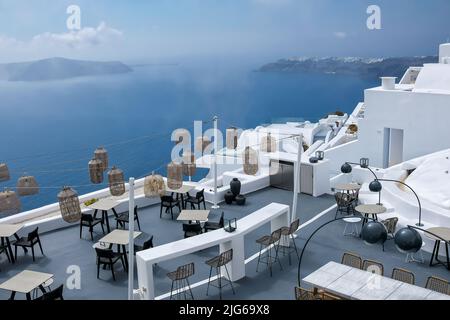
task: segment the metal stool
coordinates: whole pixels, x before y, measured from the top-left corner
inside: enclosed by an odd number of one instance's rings
[[[343,220],[345,223],[345,227],[343,233],[344,236],[352,236],[359,237],[360,232],[358,227],[357,224],[361,222],[362,219],[358,217],[347,217],[349,218],[344,218]],[[347,232],[347,230],[350,226],[350,232]]]
[[[233,294],[235,294],[234,288],[227,268],[227,264],[232,260],[233,256],[233,249],[223,252],[219,255],[205,262],[205,263],[211,267],[208,282],[206,295],[208,295],[210,285],[218,288],[219,292],[220,300],[222,299],[222,288],[226,286],[226,285],[230,285],[232,289]],[[213,268],[217,269],[216,270],[217,280],[217,285],[212,284],[211,277]],[[229,282],[222,285],[222,277],[221,268],[224,267],[227,276],[225,279]]]
[[[278,262],[280,266],[281,270],[283,269],[280,261],[278,255],[279,246],[279,242],[281,237],[282,228],[281,228],[273,232],[270,236],[266,235],[255,241],[260,245],[260,249],[257,264],[256,272],[258,272],[259,262],[263,263],[267,265],[270,271],[270,276],[272,276],[272,264]],[[262,252],[264,248],[267,248],[265,256],[262,256]],[[272,257],[272,249],[276,250],[275,251],[275,255]]]
[[[299,226],[299,219],[296,219],[289,227],[285,227],[281,228],[281,234],[283,238],[283,239],[279,244],[283,253],[283,255],[286,255],[286,250],[289,257],[289,265],[291,265],[291,252],[295,252],[299,260],[299,256],[297,248],[295,241],[294,233],[296,232]],[[293,246],[291,248],[291,239],[292,241]]]
[[[188,278],[194,274],[194,263],[190,263],[185,265],[178,267],[176,271],[171,272],[167,273],[167,277],[172,280],[170,300],[172,300],[174,288],[175,286],[175,296],[179,299],[182,293],[185,301],[188,298],[186,293],[188,290],[192,300],[194,300],[193,294],[191,290],[190,284]],[[187,290],[183,289],[187,287]]]
[[[417,251],[418,252],[412,253],[407,253],[406,256],[405,262],[409,263],[412,262],[424,263],[424,261],[425,261],[423,256],[422,249],[425,245],[425,242],[422,242],[422,248]]]

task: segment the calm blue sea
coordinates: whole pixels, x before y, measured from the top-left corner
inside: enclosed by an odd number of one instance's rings
[[[338,109],[349,112],[363,99],[363,90],[378,83],[377,79],[369,80],[351,76],[262,73],[252,71],[255,66],[193,66],[180,64],[163,66],[138,66],[133,73],[121,75],[35,83],[0,82],[0,162],[6,161],[12,173],[11,181],[0,183],[0,188],[15,186],[18,177],[24,173],[34,175],[42,187],[38,195],[22,198],[23,211],[54,202],[60,187],[64,185],[77,185],[76,189],[80,195],[105,186],[84,186],[89,184],[87,164],[97,146],[115,144],[108,147],[110,162],[124,170],[126,177],[132,176],[139,177],[169,161],[172,144],[169,135],[177,127],[192,128],[194,120],[211,120],[214,114],[219,116],[220,127],[224,129],[230,124],[245,128],[252,127],[281,118],[301,118],[315,121],[327,113]],[[145,136],[154,138],[134,139]],[[120,144],[116,143],[128,140],[132,141]],[[159,172],[165,174],[165,168]]]

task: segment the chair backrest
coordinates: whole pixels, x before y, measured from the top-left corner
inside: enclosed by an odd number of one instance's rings
[[[226,251],[221,253],[219,257],[219,261],[218,266],[219,267],[223,266],[230,262],[233,258],[233,249],[230,249]]]
[[[385,226],[388,233],[393,234],[395,233],[397,224],[398,222],[398,218],[396,217],[391,217],[393,218],[389,218],[383,221],[382,222],[384,226]]]
[[[289,235],[294,234],[297,230],[299,227],[299,219],[297,219],[291,223],[289,230]]]
[[[295,296],[296,300],[317,300],[317,299],[313,291],[309,290],[299,287],[295,287]]]
[[[190,263],[185,265],[184,265],[177,268],[176,275],[176,280],[180,280],[185,279],[193,275],[195,271],[194,268],[194,263]]]
[[[278,229],[272,232],[271,237],[271,242],[272,244],[280,240],[282,232],[282,228]]]
[[[203,199],[204,195],[204,189],[202,189],[202,190],[196,193],[196,198],[199,199]]]
[[[111,259],[112,258],[114,254],[112,249],[104,249],[95,247],[97,248],[95,248],[97,255],[97,257],[102,258],[107,258]]]
[[[399,268],[394,268],[392,272],[392,274],[391,278],[396,280],[400,281],[413,285],[415,284],[415,275],[411,272],[407,270]]]
[[[383,275],[384,275],[384,267],[382,263],[376,261],[370,260],[364,260],[363,263],[363,270],[371,272],[376,274]]]
[[[338,206],[346,206],[350,204],[353,199],[347,194],[342,192],[338,192],[336,193],[335,194],[335,199]]]
[[[198,232],[198,233],[202,231],[202,227],[200,223],[193,223],[191,224],[183,224],[183,231],[186,232]]]
[[[160,197],[162,203],[163,202],[173,202],[173,200],[172,196],[171,196],[164,195]]]
[[[92,222],[93,220],[93,216],[90,214],[81,214],[81,221]]]
[[[222,212],[221,215],[219,222],[219,227],[223,228],[224,226],[224,212]]]
[[[449,294],[449,283],[447,280],[439,278],[440,277],[430,276],[427,281],[426,286],[427,289],[435,291],[444,294]]]
[[[143,243],[142,249],[144,250],[149,249],[154,247],[153,242],[153,236],[151,236],[151,238]]]
[[[37,226],[34,230],[29,233],[28,232],[27,240],[30,241],[31,241],[39,237],[38,231],[38,227]]]
[[[44,294],[41,298],[41,300],[64,300],[63,297],[63,290],[64,286],[62,283],[60,286],[53,290]]]
[[[342,258],[341,263],[345,265],[360,269],[362,268],[362,261],[361,257],[355,254],[349,253],[347,252],[343,254]]]

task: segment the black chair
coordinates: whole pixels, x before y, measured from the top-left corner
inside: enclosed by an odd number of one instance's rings
[[[83,214],[81,215],[80,224],[80,240],[82,236],[82,228],[84,227],[88,227],[91,237],[92,242],[93,240],[93,227],[99,224],[100,224],[104,235],[105,231],[104,230],[104,225],[103,218],[95,218],[90,214]]]
[[[184,238],[186,238],[198,235],[202,233],[202,227],[200,223],[195,223],[191,224],[183,224]]]
[[[179,200],[175,199],[171,196],[161,196],[160,219],[162,216],[163,207],[164,208],[166,208],[165,212],[167,213],[170,211],[171,216],[172,220],[174,219],[173,212],[173,208],[178,207],[180,213],[181,211],[181,204]]]
[[[123,253],[117,253],[112,251],[114,250],[110,249],[105,249],[95,248],[97,255],[97,279],[99,279],[99,277],[100,267],[103,266],[107,267],[108,265],[111,269],[112,275],[114,282],[116,279],[115,280],[114,268],[114,264],[120,260],[122,263],[124,269],[126,270],[125,261],[124,263]]]
[[[195,209],[195,205],[197,205],[197,206],[200,211],[200,206],[203,202],[203,206],[206,211],[206,204],[204,194],[204,189],[196,193],[195,197],[191,196],[188,192],[187,194],[187,197],[185,201],[185,207],[187,207],[187,204],[190,203],[192,209]]]
[[[233,294],[235,294],[234,288],[227,268],[227,264],[232,261],[233,257],[233,249],[229,249],[228,251],[223,252],[219,255],[205,262],[210,268],[210,272],[208,282],[206,295],[208,295],[210,285],[219,288],[219,294],[221,300],[222,298],[222,288],[227,285],[231,286]],[[213,268],[216,269],[217,280],[217,285],[212,284],[213,281],[211,281],[212,273]],[[223,266],[228,277],[224,279],[228,282],[222,285],[222,268]]]
[[[129,213],[122,213],[115,218],[116,220],[116,228],[119,228],[119,225],[125,229],[126,229],[126,224],[129,223]],[[134,208],[134,221],[136,221],[138,226],[139,231],[141,230],[140,223],[138,215],[138,208],[136,205]]]
[[[17,261],[17,248],[21,246],[24,250],[27,248],[31,248],[33,260],[34,263],[35,259],[34,247],[37,243],[43,256],[44,255],[41,243],[38,232],[38,227],[36,227],[33,231],[29,233],[27,237],[22,237],[17,240],[14,244],[15,248],[15,258]]]
[[[4,243],[4,239],[2,237],[0,245],[0,254],[5,253],[7,257],[9,262],[11,262],[11,258],[9,254],[9,250],[8,246]]]
[[[64,300],[63,295],[63,290],[64,286],[62,285],[59,286],[59,287],[51,291],[44,294],[36,299],[34,300],[40,300],[45,301],[45,300],[49,301]]]
[[[151,236],[148,240],[144,241],[142,245],[136,244],[134,246],[134,252],[137,253],[135,252],[146,250],[154,247],[153,240],[153,236]]]
[[[215,230],[220,229],[224,227],[224,212],[222,212],[221,215],[219,222],[208,222],[210,221],[205,222],[204,227],[203,227],[205,232],[207,232],[210,230]]]

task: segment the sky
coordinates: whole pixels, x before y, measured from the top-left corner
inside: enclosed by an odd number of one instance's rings
[[[8,62],[39,59],[56,56],[85,59],[135,61],[144,62],[177,62],[185,57],[227,57],[234,59],[274,60],[294,56],[351,56],[374,57],[424,55],[437,55],[438,45],[450,40],[450,1],[446,0],[288,0],[60,0],[0,0],[0,62]],[[66,11],[69,5],[78,5],[81,11],[81,30],[68,30],[66,21],[69,17]],[[381,11],[381,30],[368,30],[366,22],[369,16],[366,11],[369,5],[378,5]]]

